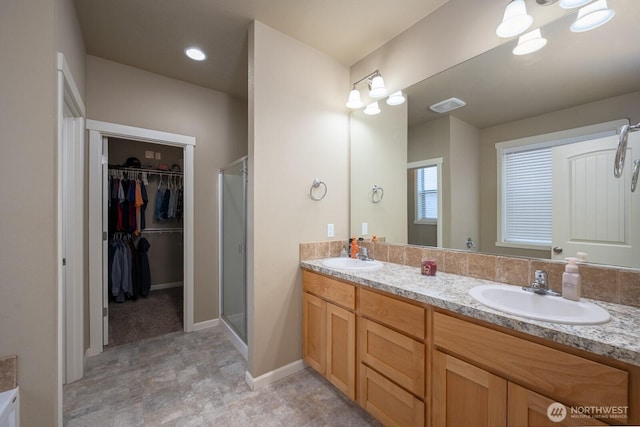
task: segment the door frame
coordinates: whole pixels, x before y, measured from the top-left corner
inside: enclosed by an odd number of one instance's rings
[[[86,125],[89,135],[89,270],[89,297],[90,343],[88,355],[97,355],[103,351],[103,254],[102,245],[105,228],[102,217],[103,207],[102,187],[103,183],[102,169],[107,160],[103,156],[102,137],[114,137],[144,142],[182,147],[184,155],[184,255],[183,289],[184,297],[184,312],[183,323],[185,332],[194,331],[194,150],[196,143],[195,137],[136,127],[93,120],[88,119]]]
[[[72,382],[82,378],[84,367],[84,225],[81,214],[70,219],[81,225],[72,233],[65,233],[64,223],[70,221],[68,215],[83,211],[84,203],[84,124],[86,113],[85,106],[72,74],[63,54],[58,51],[56,60],[57,78],[57,101],[56,105],[57,135],[56,200],[57,198],[56,229],[57,322],[57,388],[57,423],[62,426],[63,408],[63,384]],[[65,107],[69,113],[65,116]],[[68,259],[69,265],[63,265]]]

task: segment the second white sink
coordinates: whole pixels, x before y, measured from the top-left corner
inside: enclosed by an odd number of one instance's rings
[[[342,269],[349,270],[374,270],[382,268],[383,264],[381,262],[373,260],[368,261],[364,261],[359,259],[348,258],[344,257],[339,257],[337,258],[331,258],[323,260],[323,265],[332,268]]]
[[[602,324],[611,320],[610,314],[604,309],[590,302],[584,301],[572,301],[559,297],[537,294],[525,291],[521,287],[506,285],[482,285],[472,288],[469,292],[472,297],[479,302],[491,308],[508,313],[537,320],[559,323],[582,325]]]

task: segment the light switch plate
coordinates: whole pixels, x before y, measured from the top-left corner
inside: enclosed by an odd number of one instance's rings
[[[154,152],[149,150],[145,150],[145,158],[148,159],[153,159],[155,154]]]
[[[335,237],[334,224],[327,224],[327,237]]]
[[[159,152],[155,152],[155,158],[156,160],[160,160],[161,158],[161,153]]]

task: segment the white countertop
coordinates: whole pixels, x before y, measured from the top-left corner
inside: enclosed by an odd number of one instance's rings
[[[612,320],[606,324],[596,325],[569,325],[533,320],[501,312],[483,305],[472,298],[467,291],[473,287],[486,284],[503,284],[491,281],[446,273],[438,272],[436,276],[423,276],[418,268],[384,262],[382,269],[371,271],[359,271],[328,268],[322,264],[323,259],[301,261],[302,268],[322,273],[353,282],[361,285],[386,292],[494,324],[624,362],[640,366],[640,308],[587,299],[584,299],[605,308],[611,314]]]

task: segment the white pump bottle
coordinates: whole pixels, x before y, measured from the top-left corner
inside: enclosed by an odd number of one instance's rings
[[[562,277],[562,296],[567,299],[575,301],[579,301],[581,296],[581,279],[578,267],[576,263],[579,260],[576,258],[565,258],[568,262]]]

